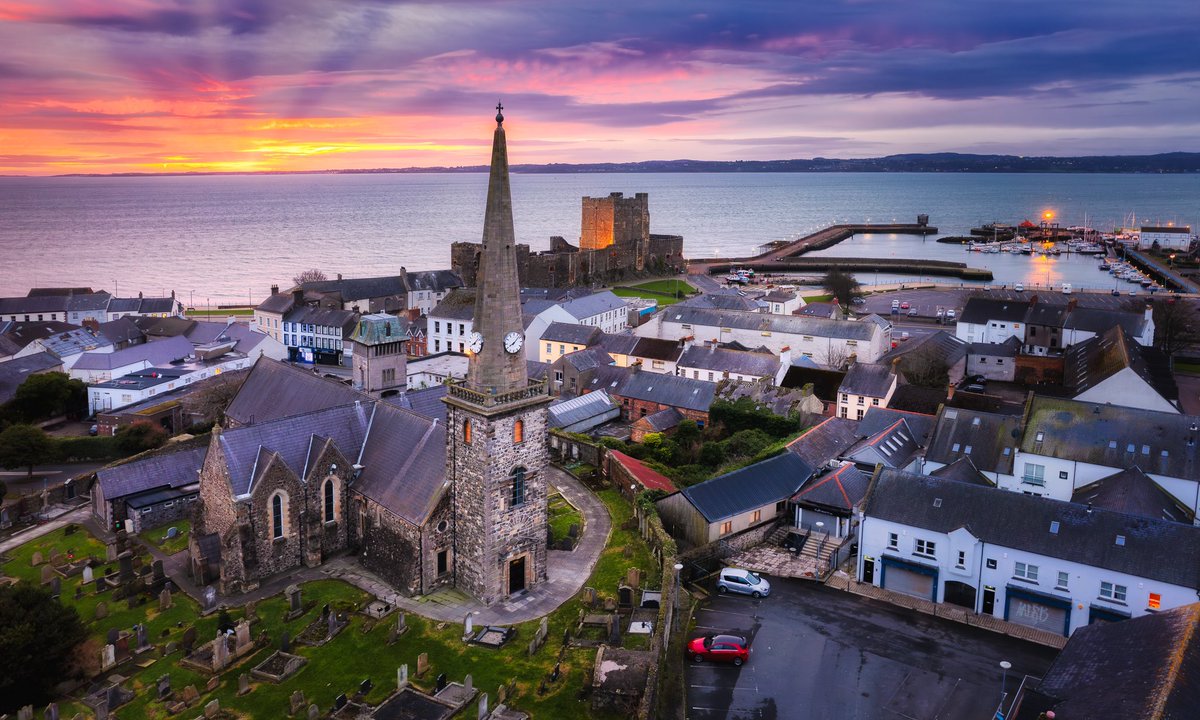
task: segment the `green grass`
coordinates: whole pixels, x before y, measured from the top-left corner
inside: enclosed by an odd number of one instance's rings
[[[52,555],[57,552],[67,555],[73,554],[76,559],[92,556],[103,562],[105,555],[105,544],[93,537],[83,526],[76,526],[76,531],[72,534],[67,534],[67,527],[59,528],[43,536],[15,548],[6,555],[11,560],[2,566],[5,575],[37,583],[41,581],[41,567],[34,567],[29,564],[34,552],[41,552],[44,562],[48,563]],[[66,594],[67,579],[64,583],[63,595]]]
[[[1200,375],[1200,363],[1174,362],[1174,369],[1176,373],[1187,374]]]
[[[687,295],[695,292],[695,288],[688,283],[684,281],[676,279],[667,279],[647,282],[632,286],[635,288],[674,295],[680,293]]]
[[[550,495],[548,502],[549,508],[549,523],[551,543],[556,546],[558,542],[568,537],[571,525],[576,525],[581,531],[584,527],[581,513],[571,505],[558,492]]]
[[[611,291],[619,297],[637,297],[655,300],[660,308],[673,304],[695,292],[695,288],[683,281],[674,279],[647,282],[626,288],[616,288]]]
[[[828,302],[833,298],[832,294],[824,294],[808,295],[801,292],[801,296],[806,303],[823,302]]]
[[[462,644],[460,623],[440,623],[408,613],[409,631],[390,647],[386,643],[388,628],[396,621],[393,615],[378,623],[355,612],[349,625],[335,640],[317,648],[293,645],[293,651],[311,660],[300,672],[280,685],[252,681],[253,692],[237,697],[237,678],[275,650],[284,628],[295,638],[316,617],[324,603],[344,611],[359,607],[369,596],[340,580],[322,580],[303,584],[303,600],[314,608],[301,618],[285,624],[286,600],[278,595],[258,603],[253,637],[265,630],[271,643],[224,672],[218,689],[206,693],[207,676],[179,666],[180,652],[161,658],[155,653],[142,656],[155,661],[144,669],[128,663],[117,668],[137,695],[135,700],[115,713],[115,718],[167,719],[166,707],[155,699],[156,678],[169,673],[175,693],[192,684],[201,692],[200,704],[183,713],[194,717],[210,699],[219,699],[223,709],[245,718],[285,718],[290,694],[300,688],[307,701],[327,710],[340,692],[351,695],[363,678],[371,677],[375,686],[365,699],[371,705],[383,701],[394,689],[396,667],[407,662],[414,686],[430,691],[439,672],[458,682],[470,672],[477,688],[489,694],[494,705],[498,686],[511,681],[516,684],[507,704],[543,718],[597,717],[607,720],[616,716],[591,713],[587,700],[577,700],[578,689],[589,683],[595,649],[570,649],[563,655],[560,679],[539,696],[536,688],[556,663],[564,629],[572,626],[583,603],[575,598],[548,616],[548,641],[532,658],[527,655],[527,644],[539,625],[537,620],[519,624],[516,639],[497,651]],[[136,622],[146,622],[151,640],[159,646],[180,638],[188,625],[196,626],[198,643],[216,636],[217,613],[199,619],[197,603],[177,592],[172,607],[160,613],[156,601],[130,609],[125,602],[112,601],[111,590],[98,598],[89,586],[79,600],[73,599],[80,575],[63,581],[63,603],[77,607],[98,650],[109,628],[130,629]],[[661,570],[636,530],[621,529],[633,514],[632,507],[615,489],[598,493],[613,519],[610,540],[587,583],[603,595],[613,597],[629,566],[643,570],[642,587],[659,587]],[[34,550],[72,549],[78,554],[104,556],[104,546],[82,529],[67,537],[61,528],[14,550],[3,571],[18,577],[40,579],[40,569],[28,566]],[[428,652],[431,670],[422,678],[414,677],[418,653]],[[94,608],[102,600],[108,605],[109,617],[96,621]],[[631,648],[648,642],[641,638],[628,638]],[[70,702],[67,717],[84,709]],[[229,611],[235,621],[242,616],[240,608]],[[473,717],[474,703],[465,712]]]
[[[144,542],[157,548],[167,555],[172,555],[187,548],[189,535],[191,530],[191,520],[181,520],[142,532],[138,535]],[[179,532],[174,539],[165,539],[169,527],[176,527]]]

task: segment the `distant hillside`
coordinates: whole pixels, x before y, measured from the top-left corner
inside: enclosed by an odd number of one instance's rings
[[[619,163],[569,164],[565,163],[512,165],[511,170],[518,173],[564,174],[569,173],[660,173],[793,172],[924,172],[959,173],[1200,173],[1200,153],[1176,152],[1151,155],[1062,157],[1045,156],[979,155],[953,153],[901,154],[877,158],[857,159],[822,158],[762,161],[725,161],[671,160]],[[352,169],[317,171],[246,173],[197,172],[187,173],[117,173],[105,176],[257,174],[321,174],[424,173],[465,173],[488,172],[488,165],[471,166]]]

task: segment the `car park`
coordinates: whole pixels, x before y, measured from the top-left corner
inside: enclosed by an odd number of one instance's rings
[[[688,652],[693,661],[698,663],[706,661],[721,662],[730,662],[739,667],[750,658],[750,645],[743,636],[720,634],[702,636],[691,640],[688,646]]]
[[[718,575],[717,584],[717,592],[722,594],[733,593],[750,595],[756,598],[769,596],[770,590],[770,583],[758,574],[745,569],[735,568],[723,568]]]
[[[919,311],[915,308],[913,308],[908,310],[908,316],[912,317],[919,316]]]
[[[952,309],[947,309],[945,315],[946,319],[950,320],[954,320],[956,317],[956,311]]]
[[[899,308],[903,310],[907,310],[910,309],[910,303],[906,301],[901,303],[900,302]]]

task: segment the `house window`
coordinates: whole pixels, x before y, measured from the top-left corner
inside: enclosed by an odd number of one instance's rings
[[[1045,487],[1045,466],[1040,464],[1024,463],[1024,474],[1022,478],[1023,483]]]
[[[555,381],[561,383],[564,379],[563,371],[555,371]]]
[[[514,422],[513,431],[513,443],[522,443],[524,439],[523,430],[523,420],[518,420]]]
[[[1161,594],[1157,593],[1150,593],[1148,599],[1147,608],[1151,610],[1156,610],[1160,609],[1161,603]]]
[[[845,418],[849,417],[848,416],[848,410],[845,406],[840,409],[840,417]]]
[[[849,396],[847,393],[843,393],[842,396],[842,402],[848,403],[849,401]]]
[[[436,321],[434,323],[434,332],[436,333],[440,333],[440,322]]]
[[[1038,580],[1038,566],[1021,562],[1016,562],[1014,569],[1014,577],[1035,582]]]
[[[436,352],[440,352],[440,347],[441,345],[440,340],[436,339],[434,341],[434,351]]]
[[[1060,571],[1057,574],[1056,589],[1063,590],[1067,590],[1069,587],[1069,573]]]
[[[957,552],[956,568],[965,568],[966,554],[962,549]]]
[[[997,569],[997,559],[986,559],[986,567],[989,569]]]
[[[915,540],[915,547],[914,554],[931,557],[935,555],[936,542],[920,539]]]
[[[864,405],[865,403],[865,397],[863,396],[857,396],[857,404],[860,405]]]
[[[761,510],[757,510],[752,513],[751,519],[750,523],[757,523],[761,521]]]
[[[898,533],[888,533],[888,539],[887,548],[891,550],[898,550]]]
[[[732,529],[732,521],[727,521],[722,523],[720,527],[720,535],[726,535],[730,533]]]
[[[780,514],[784,512],[786,508],[786,501],[780,501],[776,503],[775,510],[776,514]]]
[[[395,380],[395,368],[387,368],[382,371],[382,382],[385,384],[394,384]]]
[[[546,353],[551,355],[552,351],[552,343],[546,343]]]
[[[707,377],[708,381],[713,381],[714,379],[714,374],[711,370],[707,372]]]
[[[272,537],[275,539],[280,539],[284,537],[284,502],[282,494],[275,494],[272,499]]]
[[[1059,474],[1059,478],[1062,479],[1068,479],[1069,475],[1068,471],[1060,471]]]
[[[524,467],[518,467],[513,469],[511,476],[512,480],[511,493],[511,503],[510,507],[516,507],[525,503],[525,473],[526,471]]]
[[[880,404],[880,399],[878,398],[872,398],[872,405],[875,406],[879,406]]]
[[[335,510],[334,506],[335,500],[335,488],[333,479],[327,479],[324,484],[323,488],[324,502],[324,522],[329,523],[335,520]]]
[[[858,409],[857,410],[857,420],[862,420],[864,416],[864,409],[860,408]]]
[[[1125,602],[1127,595],[1127,587],[1122,585],[1102,581],[1100,585],[1100,597],[1109,600],[1116,602]]]

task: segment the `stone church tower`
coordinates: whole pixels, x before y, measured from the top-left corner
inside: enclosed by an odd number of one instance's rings
[[[453,494],[455,546],[455,586],[489,605],[546,579],[547,546],[546,407],[550,400],[544,382],[530,382],[526,369],[506,143],[501,105],[498,109],[494,137],[472,337],[468,341],[470,360],[466,382],[448,386],[446,473]]]

